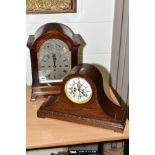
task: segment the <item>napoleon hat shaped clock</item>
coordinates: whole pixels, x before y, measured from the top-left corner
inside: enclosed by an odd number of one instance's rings
[[[59,119],[86,124],[102,127],[119,131],[123,131],[125,125],[126,115],[126,108],[122,106],[118,106],[109,99],[104,91],[103,82],[102,76],[98,69],[94,66],[89,64],[79,64],[73,68],[70,72],[64,79],[60,91],[59,89],[59,94],[53,96],[48,96],[47,100],[42,104],[37,113],[37,116],[45,118],[46,117]]]
[[[35,35],[30,35],[27,44],[28,48],[29,48],[31,60],[32,78],[32,91],[31,100],[35,100],[38,94],[39,95],[43,95],[42,91],[38,92],[36,96],[35,92],[34,94],[34,90],[40,88],[43,86],[49,87],[48,86],[56,87],[60,85],[64,77],[68,74],[72,67],[74,67],[78,62],[78,49],[80,45],[80,42],[79,35],[73,33],[73,31],[67,26],[63,24],[57,23],[49,23],[42,26],[36,31]]]

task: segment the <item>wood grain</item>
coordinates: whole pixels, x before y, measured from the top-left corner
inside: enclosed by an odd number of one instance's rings
[[[27,110],[26,129],[26,148],[28,149],[43,148],[59,146],[78,144],[84,143],[88,143],[104,141],[120,140],[129,138],[129,123],[127,120],[126,125],[126,126],[123,133],[114,132],[114,131],[101,128],[94,127],[63,121],[58,120],[54,119],[48,119],[37,118],[37,111],[40,106],[44,100],[44,98],[39,98],[37,101],[33,102],[30,101],[31,97],[31,87],[27,86],[27,107],[26,112]],[[111,100],[116,100],[116,98],[115,97]],[[110,88],[106,88],[107,90]]]

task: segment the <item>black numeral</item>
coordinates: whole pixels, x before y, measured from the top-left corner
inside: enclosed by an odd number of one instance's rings
[[[47,75],[47,78],[50,79],[50,75],[51,74]]]
[[[73,94],[73,92],[71,91],[68,93]]]
[[[68,71],[64,70],[62,71],[65,73]]]

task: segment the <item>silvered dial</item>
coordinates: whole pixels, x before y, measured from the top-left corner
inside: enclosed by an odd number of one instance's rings
[[[57,82],[62,81],[62,80],[67,73],[71,70],[71,52],[70,52],[68,47],[67,44],[62,41],[58,39],[50,39],[48,40],[42,44],[38,53],[38,61],[39,75],[39,79],[40,83],[55,82]]]
[[[89,83],[83,78],[79,77],[74,77],[76,78],[72,78],[67,81],[65,85],[65,93],[68,98],[73,102],[78,104],[82,104],[86,103],[91,99],[92,95],[92,89]]]

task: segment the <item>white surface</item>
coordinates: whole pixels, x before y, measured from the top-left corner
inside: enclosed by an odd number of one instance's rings
[[[36,14],[27,15],[27,37],[28,39],[28,35],[33,35],[38,28],[45,23],[56,22],[62,23],[67,25],[76,33],[80,34],[85,43],[85,45],[82,53],[80,48],[79,52],[79,56],[80,58],[82,54],[82,62],[92,63],[100,66],[105,68],[108,71],[110,71],[111,52],[112,36],[113,23],[114,5],[114,1],[116,0],[77,0],[77,13],[59,14],[40,14],[34,15]],[[31,71],[29,54],[28,47],[26,56],[27,60],[27,84],[30,85],[31,83]]]

